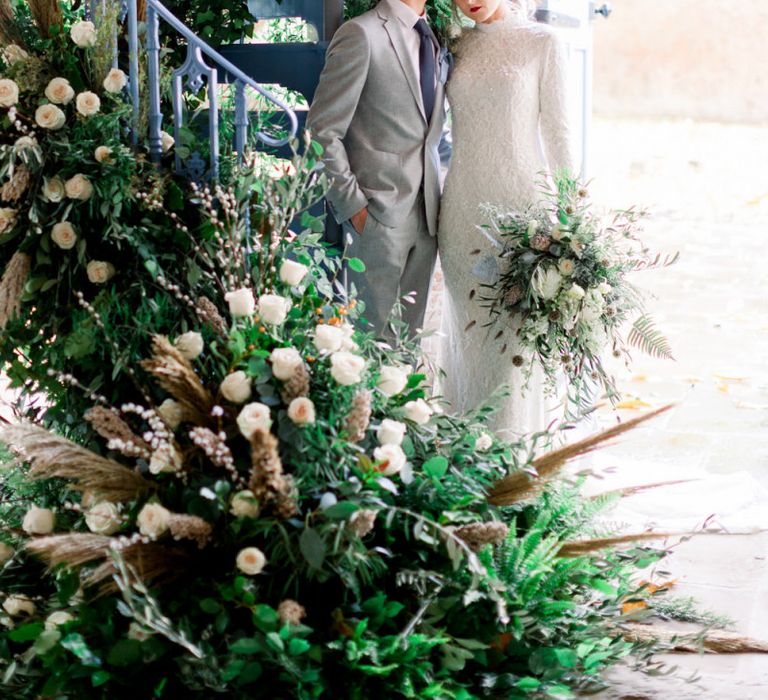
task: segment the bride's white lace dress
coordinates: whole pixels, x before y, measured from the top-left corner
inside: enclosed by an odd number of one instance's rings
[[[513,331],[496,340],[497,328],[484,328],[490,317],[483,305],[478,266],[494,252],[492,245],[477,227],[487,221],[482,207],[487,204],[513,209],[524,209],[541,199],[542,172],[573,168],[572,147],[567,110],[566,78],[567,70],[563,46],[555,33],[549,28],[512,15],[503,20],[463,31],[455,50],[455,67],[447,91],[451,109],[454,152],[442,200],[438,242],[444,281],[442,334],[439,351],[439,364],[446,374],[440,388],[453,409],[463,414],[489,399],[492,393],[505,384],[511,393],[502,399],[492,427],[504,438],[544,428],[556,415],[549,414],[540,375],[535,373],[523,394],[524,373],[512,363],[517,351]]]

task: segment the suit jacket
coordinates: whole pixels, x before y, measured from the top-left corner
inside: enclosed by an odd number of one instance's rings
[[[436,234],[440,195],[438,146],[444,121],[444,89],[448,74],[448,59],[445,50],[438,51],[438,78],[435,105],[429,124],[423,110],[418,67],[410,57],[404,38],[404,31],[415,31],[404,26],[391,12],[390,3],[401,0],[382,0],[374,9],[343,24],[334,36],[327,53],[326,63],[308,117],[308,124],[313,136],[324,148],[324,162],[332,183],[328,198],[337,221],[342,223],[366,206],[375,219],[392,228],[400,226],[412,208],[419,193],[423,189],[428,228],[432,235]]]

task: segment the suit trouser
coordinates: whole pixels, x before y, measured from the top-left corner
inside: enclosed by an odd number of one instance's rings
[[[363,319],[369,323],[363,329],[373,328],[377,335],[391,337],[392,333],[387,328],[387,323],[398,300],[408,293],[415,303],[403,303],[402,319],[409,327],[411,335],[423,327],[429,292],[437,251],[436,238],[429,233],[427,224],[423,198],[420,194],[410,212],[401,225],[394,228],[384,226],[369,212],[363,232],[359,235],[349,221],[343,224],[347,256],[360,258],[366,266],[365,272],[359,273],[349,270],[347,278],[348,286],[354,285],[357,291],[357,298],[365,304]]]

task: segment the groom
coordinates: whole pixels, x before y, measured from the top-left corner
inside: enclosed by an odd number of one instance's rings
[[[308,119],[308,126],[324,150],[324,162],[332,183],[328,199],[336,220],[342,225],[350,256],[362,259],[367,269],[364,273],[349,272],[349,281],[354,283],[365,306],[364,315],[377,334],[390,335],[386,323],[399,297],[412,292],[415,302],[404,306],[403,318],[412,332],[422,327],[436,252],[436,234],[440,194],[438,149],[444,120],[444,86],[447,75],[447,60],[425,19],[425,0],[382,0],[374,9],[343,24],[333,37]]]

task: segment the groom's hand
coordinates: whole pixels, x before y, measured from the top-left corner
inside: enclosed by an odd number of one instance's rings
[[[353,227],[358,234],[362,234],[368,217],[368,209],[369,208],[365,207],[351,217],[350,221]]]

